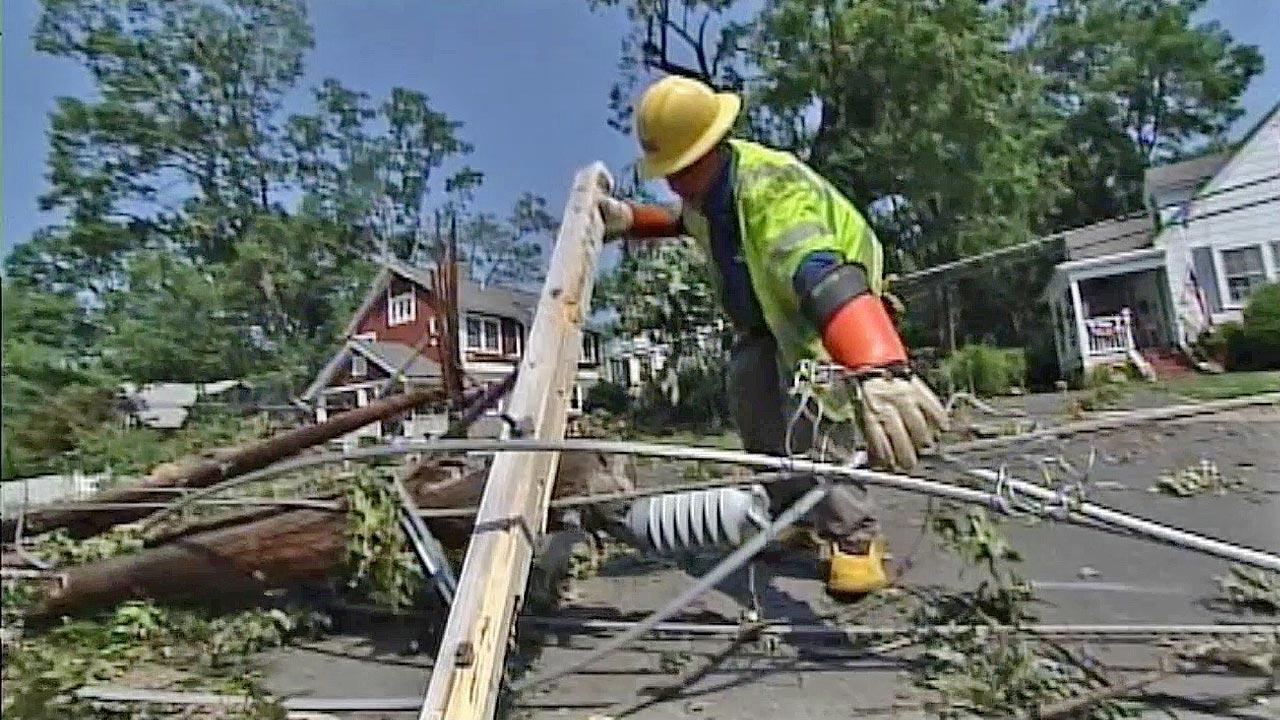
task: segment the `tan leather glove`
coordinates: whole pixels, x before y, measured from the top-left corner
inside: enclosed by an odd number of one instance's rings
[[[917,376],[906,369],[886,370],[862,372],[856,380],[857,390],[856,414],[858,424],[866,442],[870,464],[873,468],[908,471],[916,466],[923,451],[936,448],[941,432],[948,428],[949,423],[945,409],[936,394]]]
[[[635,221],[634,211],[629,203],[612,197],[602,197],[598,205],[604,224],[606,236],[614,237],[628,233],[633,228]]]

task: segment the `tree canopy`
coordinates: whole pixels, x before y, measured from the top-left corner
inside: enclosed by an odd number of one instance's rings
[[[59,219],[16,246],[5,261],[5,451],[47,453],[61,450],[20,433],[64,386],[111,390],[118,381],[199,381],[268,375],[298,391],[336,348],[342,330],[384,257],[422,263],[441,257],[440,233],[455,225],[472,275],[493,282],[527,282],[541,273],[541,243],[554,224],[541,197],[530,193],[514,198],[510,218],[484,214],[472,207],[472,194],[484,175],[464,162],[472,148],[460,124],[419,89],[396,87],[381,99],[328,78],[310,90],[310,103],[285,105],[302,80],[314,38],[302,0],[45,0],[32,38],[38,51],[76,62],[86,70],[94,87],[85,97],[59,97],[49,119],[48,186],[38,203]],[[48,321],[59,312],[75,322]]]
[[[1141,182],[1146,167],[1223,143],[1232,124],[1242,114],[1241,95],[1263,66],[1257,48],[1237,41],[1216,23],[1196,19],[1205,0],[587,0],[594,9],[624,8],[630,31],[620,41],[619,74],[608,100],[611,125],[622,132],[630,132],[631,104],[644,82],[670,72],[700,78],[714,86],[743,93],[747,108],[734,133],[792,151],[828,178],[864,211],[884,244],[889,271],[909,271],[1141,209]],[[917,327],[947,325],[938,314],[956,314],[975,339],[1027,342],[1027,334],[1042,322],[1036,304],[1047,254],[1026,253],[1017,260],[1031,265],[1030,271],[976,273],[957,282],[959,297],[916,294]],[[664,254],[635,260],[622,277],[640,277],[644,264],[668,262]],[[670,269],[651,267],[647,271],[662,277]]]

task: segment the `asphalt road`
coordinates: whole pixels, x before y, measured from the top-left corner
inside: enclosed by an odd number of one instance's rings
[[[1003,458],[1012,470],[1025,473],[1039,458],[1058,455],[1081,467],[1093,448],[1099,457],[1086,487],[1091,500],[1257,548],[1280,550],[1280,408],[1264,408],[1148,426],[1037,446]],[[1053,522],[1005,521],[1012,543],[1024,557],[1016,572],[1033,584],[1038,601],[1033,609],[1043,623],[1151,623],[1275,622],[1236,613],[1220,604],[1214,576],[1225,574],[1227,562],[1182,550]],[[670,698],[631,711],[634,718],[766,718],[929,717],[928,696],[913,688],[902,664],[894,655],[862,656],[847,646],[748,643]],[[423,690],[431,651],[418,622],[393,620],[305,648],[285,648],[267,656],[266,685],[279,694],[331,697],[411,696]],[[724,650],[727,639],[650,640],[581,672],[518,698],[513,718],[583,718],[621,709]],[[626,554],[607,562],[599,574],[576,584],[560,616],[638,618],[673,597],[707,566],[683,568]],[[892,612],[836,603],[824,594],[812,557],[792,552],[757,563],[757,588],[764,620],[828,624],[863,609],[870,615],[859,622],[893,623]],[[925,505],[921,499],[882,489],[875,493],[903,587],[971,588],[982,579],[924,537],[917,546]],[[1231,714],[1212,705],[1214,699],[1256,688],[1261,680],[1218,673],[1180,674],[1151,686],[1162,707],[1182,717],[1280,717],[1280,696],[1264,697]],[[1148,492],[1159,476],[1204,461],[1214,461],[1224,476],[1245,481],[1251,490],[1177,499]],[[689,607],[678,619],[733,623],[750,601],[744,572]],[[1122,677],[1153,668],[1161,649],[1152,645],[1123,645],[1094,642],[1069,644]],[[551,635],[531,661],[534,670],[561,666],[600,641],[587,635]],[[1053,421],[1054,401],[1049,397],[1027,410]]]

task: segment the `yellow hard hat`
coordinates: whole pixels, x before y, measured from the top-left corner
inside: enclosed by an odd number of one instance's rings
[[[717,93],[701,81],[679,76],[669,76],[651,85],[641,97],[636,113],[636,130],[643,152],[639,165],[639,173],[646,178],[670,175],[688,166],[708,152],[727,134],[741,109],[741,99],[734,93]]]

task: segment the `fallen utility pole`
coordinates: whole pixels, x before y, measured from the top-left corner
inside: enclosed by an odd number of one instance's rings
[[[138,553],[51,571],[4,568],[6,573],[58,581],[58,588],[47,587],[37,616],[84,613],[135,598],[205,601],[235,592],[249,593],[289,586],[299,582],[331,578],[342,566],[345,553],[345,502],[339,495],[314,499],[315,507],[258,509],[253,513],[201,519],[167,531]],[[432,517],[434,510],[475,506],[483,494],[487,476],[485,471],[469,471],[450,461],[422,462],[400,478],[432,534],[446,549],[463,549],[472,535],[472,517]],[[569,495],[595,488],[615,490],[627,487],[628,479],[604,466],[597,455],[577,454],[559,464],[555,485],[555,496]]]
[[[1115,510],[1090,501],[1079,501],[1062,487],[1058,492],[1008,477],[1001,488],[999,473],[978,469],[965,470],[995,484],[992,491],[940,481],[791,457],[780,457],[713,448],[588,439],[548,440],[537,438],[507,438],[500,440],[443,440],[405,443],[401,446],[360,448],[337,456],[323,455],[281,463],[278,470],[268,469],[264,473],[291,471],[336,460],[365,459],[411,453],[434,453],[467,451],[524,454],[535,451],[558,454],[564,452],[586,452],[624,454],[739,465],[782,472],[808,473],[885,486],[918,494],[990,507],[1005,513],[1019,511],[1020,500],[1033,500],[1033,505],[1020,510],[1097,530],[1148,539],[1268,570],[1280,571],[1280,553],[1255,549]],[[709,487],[726,483],[705,483]],[[1027,496],[1019,499],[1014,493]]]
[[[384,398],[365,406],[338,414],[325,422],[301,427],[240,447],[217,450],[206,456],[158,466],[145,478],[133,485],[109,489],[96,494],[87,500],[97,503],[130,503],[162,499],[157,491],[177,487],[202,487],[264,467],[307,448],[332,440],[373,422],[385,419],[426,403],[440,401],[444,396],[440,389],[424,389]],[[139,507],[134,509],[126,508],[111,512],[85,512],[71,508],[52,510],[36,509],[26,513],[24,519],[24,534],[34,535],[64,527],[73,538],[93,536],[119,524],[135,521],[149,514],[150,508]],[[17,518],[4,518],[3,533],[6,539],[13,537]]]
[[[197,600],[281,588],[301,582],[322,582],[341,566],[346,552],[345,514],[328,509],[301,508],[288,510],[215,529],[178,535],[174,540],[130,554],[61,570],[61,584],[48,588],[32,614],[38,618],[86,612],[138,597],[156,600]],[[477,502],[482,490],[485,476],[481,472],[463,473],[440,462],[428,472],[421,471],[405,484],[417,507],[446,507]],[[433,535],[448,547],[462,547],[470,535],[470,521],[428,520]]]
[[[559,453],[521,453],[500,454],[493,463],[451,609],[419,718],[461,720],[493,717],[508,643],[528,577],[535,539],[543,531]],[[504,435],[561,440],[566,429],[569,394],[580,351],[582,322],[589,311],[596,263],[603,240],[603,223],[597,209],[599,199],[611,190],[612,180],[599,162],[576,173],[507,412],[510,424]]]

